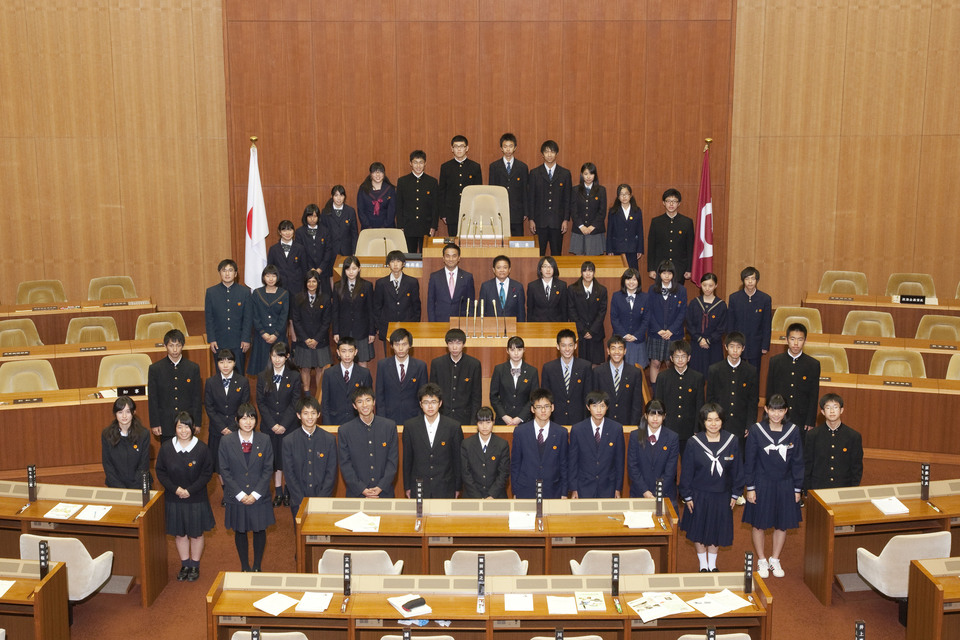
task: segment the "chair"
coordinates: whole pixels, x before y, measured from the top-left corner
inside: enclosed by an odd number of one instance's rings
[[[343,553],[351,553],[351,567],[353,575],[398,575],[402,572],[403,560],[399,560],[394,563],[387,552],[383,550],[359,550],[347,551],[335,549],[326,549],[318,563],[318,574],[343,574]]]
[[[779,332],[781,334],[785,333],[790,324],[796,323],[800,323],[804,325],[809,333],[823,333],[822,321],[819,310],[814,308],[781,306],[777,308],[774,313],[771,325],[771,331],[775,333]]]
[[[509,195],[506,187],[491,185],[468,185],[462,191],[458,215],[459,233],[466,236],[491,234],[498,237],[503,236],[510,237],[510,214]]]
[[[113,388],[123,386],[133,386],[146,385],[148,381],[148,370],[152,362],[150,355],[139,353],[134,354],[121,354],[104,356],[101,360],[99,368],[97,387],[102,388]]]
[[[0,393],[13,393],[47,391],[58,390],[59,388],[51,363],[46,360],[20,360],[6,362],[0,365]]]
[[[948,363],[945,379],[950,380],[960,380],[960,352],[952,355]]]
[[[866,274],[862,272],[848,271],[828,270],[823,275],[818,289],[818,293],[849,295],[867,295],[868,289]]]
[[[18,347],[41,346],[43,345],[33,320],[28,318],[18,318],[20,319],[0,320],[0,347]]]
[[[821,364],[821,373],[850,373],[849,364],[845,348],[833,346],[804,344],[804,352],[818,360]]]
[[[746,633],[733,633],[731,634],[720,634],[716,635],[716,640],[751,640],[751,636]],[[704,634],[686,634],[679,637],[678,640],[706,640],[707,636]]]
[[[39,560],[39,541],[44,540],[48,541],[51,561],[65,562],[67,569],[68,597],[71,602],[82,601],[100,589],[111,576],[114,553],[108,550],[94,559],[79,539],[52,536],[46,537],[29,534],[20,534],[20,559]]]
[[[915,352],[897,349],[876,349],[870,363],[869,374],[888,377],[903,377],[926,378],[925,366],[921,355]]]
[[[119,341],[119,333],[115,319],[110,316],[84,316],[71,319],[67,328],[65,343],[69,344],[97,342]]]
[[[620,572],[624,575],[655,574],[655,565],[651,554],[645,549],[634,549],[617,551],[601,550],[588,550],[579,563],[575,560],[570,559],[571,575],[606,575],[610,573],[613,553],[618,553],[620,557]]]
[[[896,295],[921,295],[929,297],[935,297],[936,295],[934,282],[932,276],[928,274],[918,273],[894,273],[889,276],[887,283],[885,295],[889,296]]]
[[[18,286],[16,300],[16,305],[24,305],[31,304],[36,305],[60,302],[64,302],[67,300],[61,280],[35,280],[22,282]]]
[[[895,337],[895,328],[892,314],[887,312],[860,310],[852,310],[847,313],[841,333],[845,335],[872,337]]]
[[[136,289],[132,278],[128,276],[105,276],[103,277],[96,277],[91,279],[88,286],[88,300],[120,299],[133,298],[137,297]]]
[[[358,236],[356,251],[357,256],[386,256],[391,250],[399,250],[406,253],[407,249],[406,239],[402,229],[392,228],[373,228],[361,230]]]
[[[453,636],[449,635],[441,635],[419,636],[411,635],[411,640],[455,640]],[[383,635],[380,640],[403,640],[403,635]]]
[[[444,561],[444,575],[477,575],[477,569],[478,555],[482,552],[485,556],[485,570],[487,575],[494,576],[527,576],[528,560],[521,560],[519,554],[511,549],[506,550],[484,551],[483,552],[462,550],[455,551],[450,559]]]
[[[592,635],[570,636],[564,634],[564,640],[603,640],[602,636],[598,635]],[[530,639],[532,640],[555,640],[555,635],[548,636],[535,636]]]
[[[183,333],[185,337],[189,335],[187,331],[185,323],[182,316],[179,312],[157,312],[142,314],[138,317],[135,332],[135,340],[141,340],[150,339],[158,342],[162,341],[164,335],[169,331],[173,329],[178,329]]]
[[[308,640],[307,636],[301,632],[292,631],[276,632],[265,632],[261,631],[260,636],[261,640]],[[252,631],[235,631],[231,637],[231,640],[251,640],[252,636]]]
[[[915,338],[943,342],[960,342],[960,317],[956,316],[936,315],[931,314],[922,316],[917,329]]]
[[[910,562],[915,559],[928,559],[949,557],[951,553],[951,533],[946,530],[932,533],[907,535],[898,535],[891,538],[878,556],[863,548],[857,548],[857,565],[860,576],[875,589],[887,597],[899,600],[901,609],[901,622],[906,623],[906,601],[908,594],[908,580]]]

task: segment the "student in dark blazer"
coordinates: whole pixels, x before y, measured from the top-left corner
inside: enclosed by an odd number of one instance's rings
[[[329,497],[333,495],[337,474],[337,442],[334,436],[317,425],[320,415],[320,403],[314,396],[306,396],[301,400],[298,411],[299,428],[295,428],[284,441],[283,452],[283,466],[285,470],[287,488],[290,494],[290,507],[294,520],[304,499],[311,497]]]
[[[639,269],[639,259],[644,252],[643,223],[643,214],[632,193],[632,187],[628,184],[620,184],[617,188],[617,200],[610,209],[608,214],[606,244],[606,253],[613,255],[621,254],[625,256],[630,268]]]
[[[444,246],[442,254],[445,267],[430,274],[428,288],[427,311],[429,322],[447,322],[451,317],[464,315],[469,301],[475,299],[475,288],[472,274],[459,268],[460,254],[460,247],[454,243],[449,243]],[[450,294],[450,278],[453,278],[453,295]]]
[[[741,331],[746,341],[743,356],[759,372],[761,368],[761,357],[770,350],[772,311],[772,300],[770,295],[758,289],[757,286],[760,276],[759,270],[749,265],[740,272],[742,287],[730,295],[728,306],[727,331]]]
[[[404,231],[407,242],[407,253],[422,253],[423,236],[431,236],[435,234],[439,218],[439,184],[437,179],[425,173],[426,155],[423,150],[415,150],[409,155],[412,172],[399,178],[396,185],[397,195],[396,207],[397,213],[396,226]]]
[[[302,215],[301,226],[296,229],[293,242],[303,246],[306,253],[305,271],[315,270],[322,274],[321,289],[329,294],[330,290],[330,282],[329,273],[324,274],[322,270],[328,249],[326,234],[320,224],[320,208],[315,204],[311,203],[306,206]]]
[[[725,416],[725,428],[736,435],[740,443],[740,452],[744,452],[745,440],[748,430],[757,420],[759,397],[759,388],[757,370],[741,356],[744,350],[745,336],[737,330],[724,336],[724,345],[728,355],[723,361],[715,363],[709,367],[705,382],[705,398],[707,403],[716,403],[723,408]]]
[[[245,372],[244,357],[251,344],[252,316],[248,307],[250,300],[250,290],[242,283],[237,282],[238,268],[236,262],[231,259],[224,259],[219,264],[217,268],[222,282],[207,289],[205,294],[204,311],[207,340],[214,354],[225,347],[233,350],[237,360],[237,369],[241,375]]]
[[[627,348],[626,363],[643,367],[647,366],[646,340],[648,317],[647,295],[639,288],[641,279],[640,274],[636,269],[628,267],[620,278],[620,290],[613,293],[610,300],[610,316],[613,333],[624,338]]]
[[[376,320],[373,308],[374,285],[360,276],[360,262],[356,256],[349,256],[343,260],[341,279],[334,285],[332,298],[333,306],[332,329],[334,341],[338,343],[342,337],[349,336],[355,339],[357,350],[356,361],[364,367],[374,356],[373,340],[376,334]]]
[[[402,251],[392,250],[386,257],[391,273],[376,280],[373,297],[373,308],[378,336],[384,343],[385,353],[388,336],[388,327],[390,322],[420,322],[421,316],[420,284],[417,279],[404,273],[405,257]]]
[[[433,359],[430,368],[430,382],[440,385],[444,400],[440,408],[441,413],[452,418],[461,424],[470,424],[474,420],[482,401],[482,368],[479,360],[463,352],[466,336],[461,329],[454,328],[447,331],[445,338],[449,353]]]
[[[526,203],[528,179],[528,168],[526,164],[518,159],[514,155],[517,145],[516,137],[511,133],[504,133],[500,138],[500,146],[502,153],[502,158],[491,163],[488,170],[488,185],[501,186],[507,188],[510,211],[510,222],[509,235],[514,236],[524,236],[524,222],[527,218]]]
[[[340,360],[339,364],[331,366],[322,377],[321,409],[323,425],[342,425],[356,417],[350,395],[360,387],[373,387],[372,375],[368,369],[357,365],[354,361],[357,352],[355,340],[346,336],[341,338],[337,348],[337,353]]]
[[[646,407],[644,419],[635,431],[631,433],[627,449],[627,464],[631,498],[654,498],[656,493],[656,481],[662,480],[663,496],[671,501],[677,510],[677,473],[679,453],[679,438],[671,429],[662,429],[665,413],[664,405],[658,400],[651,400]]]
[[[532,418],[530,394],[539,387],[539,376],[535,367],[523,361],[524,343],[520,336],[512,336],[507,343],[508,361],[496,365],[490,380],[489,395],[490,402],[496,414],[498,423],[515,426]]]
[[[322,266],[321,273],[325,278],[331,278],[337,256],[350,256],[355,254],[359,230],[357,214],[355,209],[345,203],[345,188],[338,184],[331,189],[331,197],[325,205],[321,213],[320,225],[323,230],[327,245]]]
[[[594,278],[596,269],[593,262],[585,261],[581,266],[581,278],[569,287],[567,296],[569,320],[575,323],[579,337],[579,352],[581,357],[596,365],[603,362],[605,330],[604,322],[607,314],[608,299],[607,288]]]
[[[459,498],[461,485],[460,452],[463,435],[460,423],[452,418],[441,414],[442,392],[438,385],[429,382],[421,388],[418,393],[422,414],[404,422],[402,438],[403,448],[403,474],[405,495],[409,498],[416,498],[416,480],[423,480],[423,498]]]
[[[576,343],[576,333],[569,329],[562,329],[557,335],[559,357],[544,364],[541,374],[541,387],[550,390],[554,397],[555,407],[552,419],[563,425],[572,425],[582,421],[587,415],[587,396],[593,388],[593,372],[591,362],[575,357]],[[569,382],[567,381],[565,372],[569,368]]]
[[[623,339],[615,334],[607,342],[608,361],[593,370],[595,390],[606,392],[609,398],[607,416],[622,425],[634,425],[639,423],[643,409],[642,384],[642,370],[625,362],[626,345]],[[618,381],[614,376],[619,376]]]
[[[256,390],[257,405],[261,416],[260,430],[270,437],[273,454],[275,497],[273,503],[275,507],[284,503],[289,505],[289,494],[282,489],[282,443],[287,434],[298,426],[296,409],[301,399],[302,389],[299,372],[292,360],[286,342],[277,342],[272,347],[270,353],[271,364],[258,375]]]
[[[461,135],[455,135],[451,141],[451,149],[454,157],[441,165],[439,180],[440,203],[439,207],[440,217],[446,224],[448,237],[458,236],[461,197],[464,186],[482,184],[482,171],[480,165],[476,162],[467,158],[469,143],[466,137]]]
[[[163,342],[166,350],[166,356],[151,364],[148,370],[148,407],[151,430],[163,443],[175,436],[176,416],[182,411],[188,412],[193,420],[195,429],[199,431],[202,418],[203,394],[202,380],[198,364],[187,359],[182,350],[186,340],[183,333],[177,329],[171,329],[164,336]]]
[[[525,298],[523,285],[516,280],[510,278],[511,266],[511,260],[505,255],[499,255],[493,259],[493,270],[495,277],[484,282],[480,287],[479,298],[482,302],[485,316],[494,316],[495,310],[499,318],[512,317],[516,318],[517,322],[525,322],[526,310]]]
[[[567,284],[559,278],[559,271],[555,259],[551,256],[540,257],[537,268],[538,278],[527,284],[527,322],[566,322],[568,318],[567,289]]]
[[[599,183],[596,166],[590,161],[581,165],[579,185],[572,188],[570,208],[571,218],[571,231],[570,252],[576,255],[603,255],[605,251],[605,219],[607,211],[607,199],[605,187]]]
[[[546,255],[549,244],[551,256],[562,255],[562,235],[566,233],[570,218],[570,203],[572,184],[571,172],[555,162],[560,147],[554,140],[547,140],[540,146],[544,162],[530,170],[529,177],[527,210],[530,222],[531,233],[538,235],[541,255]]]
[[[704,376],[689,366],[691,348],[687,340],[675,340],[670,347],[670,358],[674,366],[663,371],[658,379],[654,396],[663,403],[666,412],[664,426],[678,434],[680,442],[680,454],[683,455],[687,441],[695,432],[700,409],[704,404]]]
[[[307,255],[304,246],[294,242],[295,228],[291,220],[283,220],[277,225],[281,240],[269,248],[267,255],[267,263],[276,267],[279,272],[279,284],[288,291],[290,295],[294,295],[302,290],[304,278],[307,268]]]
[[[318,271],[311,269],[306,273],[303,291],[292,298],[290,315],[297,340],[294,346],[294,358],[300,369],[302,389],[305,395],[309,395],[311,386],[311,371],[315,372],[315,384],[316,394],[320,392],[323,371],[331,362],[329,341],[333,310],[332,298],[320,286],[323,279]]]
[[[601,391],[592,391],[587,396],[586,402],[590,417],[572,426],[570,433],[569,460],[569,487],[572,498],[620,498],[622,494],[624,471],[625,449],[623,428],[621,424],[605,417],[608,408],[606,394]]]
[[[509,476],[510,464],[509,444],[502,438],[493,433],[494,415],[492,408],[485,406],[478,410],[475,420],[477,424],[477,434],[465,439],[461,445],[462,496],[466,498],[479,499],[507,499],[506,488]]]
[[[553,408],[553,398],[549,391],[541,388],[534,391],[530,396],[535,418],[514,428],[511,455],[511,481],[514,498],[531,499],[536,498],[536,481],[543,480],[543,499],[566,499],[568,492],[568,434],[565,428],[550,419]]]
[[[396,228],[396,189],[386,175],[385,166],[380,162],[373,162],[369,167],[369,174],[360,185],[357,194],[357,206],[358,218],[363,229],[374,228]]]
[[[398,328],[391,334],[390,341],[395,355],[379,361],[377,366],[376,389],[377,414],[385,417],[397,424],[402,424],[419,413],[420,408],[418,396],[419,391],[428,382],[428,373],[426,363],[409,355],[413,340],[412,334],[406,328]]]
[[[341,474],[344,480],[346,497],[393,498],[395,494],[394,485],[399,462],[397,423],[375,414],[376,406],[373,390],[369,387],[360,386],[350,396],[357,414],[356,418],[342,425],[338,432],[338,460]]]
[[[215,472],[219,473],[219,446],[221,438],[236,431],[236,412],[240,405],[250,401],[250,387],[248,379],[235,370],[235,354],[229,349],[221,349],[216,357],[219,374],[212,376],[206,380],[204,388],[204,404],[208,420],[208,443]],[[221,487],[224,482],[220,476]]]
[[[152,478],[150,474],[150,433],[142,424],[136,414],[136,404],[130,396],[119,396],[113,404],[114,419],[109,426],[104,429],[101,435],[102,466],[105,474],[105,483],[107,487],[132,489],[142,489],[143,475],[147,474],[148,487],[152,486]]]

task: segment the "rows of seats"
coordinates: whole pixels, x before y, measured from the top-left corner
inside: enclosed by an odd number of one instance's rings
[[[16,305],[38,305],[65,302],[68,300],[62,282],[56,279],[27,281],[21,282],[18,286],[16,298]],[[126,276],[105,276],[92,278],[88,285],[87,300],[129,299],[138,297],[132,277]]]
[[[846,335],[869,337],[896,337],[893,316],[890,312],[859,310],[850,310],[845,318],[841,334]],[[781,334],[793,323],[803,324],[809,333],[818,334],[824,333],[820,312],[817,308],[782,306],[775,310],[772,321],[772,333]],[[950,342],[960,342],[960,316],[953,316],[932,314],[922,316],[915,335],[916,339]]]
[[[821,293],[843,295],[868,295],[868,287],[866,274],[862,272],[833,270],[829,270],[824,273],[817,292]],[[921,273],[892,273],[888,279],[884,295],[888,296],[899,295],[922,295],[928,297],[936,297],[936,289],[932,275]],[[953,297],[960,299],[960,282]]]
[[[59,386],[51,363],[43,358],[33,360],[18,360],[6,362],[0,365],[0,393],[27,393],[59,390]],[[106,355],[101,360],[98,373],[97,388],[107,388],[125,386],[139,386],[146,385],[148,380],[148,370],[152,360],[149,355],[141,353]]]
[[[73,344],[120,341],[116,320],[110,316],[84,316],[70,319],[63,344]],[[185,322],[180,312],[165,311],[141,314],[138,318],[135,330],[135,339],[161,341],[166,332],[172,329],[178,329],[188,336]],[[43,346],[34,322],[29,318],[17,318],[0,321],[0,347],[5,348]]]
[[[876,376],[926,378],[926,369],[921,353],[899,349],[877,349],[872,356],[868,373]],[[822,374],[837,373],[851,373],[845,347],[810,344],[804,345],[804,352],[819,360]],[[960,380],[960,354],[953,354],[950,359],[945,377],[948,380]]]

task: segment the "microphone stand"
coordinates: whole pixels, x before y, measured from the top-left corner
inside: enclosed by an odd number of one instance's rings
[[[504,246],[504,237],[503,227],[502,216],[499,209],[497,213],[500,225],[500,232],[501,238],[500,247],[503,248]]]

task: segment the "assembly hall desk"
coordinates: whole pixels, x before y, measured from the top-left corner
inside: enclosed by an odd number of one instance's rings
[[[543,530],[509,530],[508,519],[510,511],[536,511],[535,500],[425,499],[420,530],[416,530],[416,501],[408,499],[310,498],[303,502],[296,519],[298,572],[315,571],[325,548],[353,550],[385,549],[394,561],[403,559],[406,571],[426,574],[443,575],[443,563],[458,549],[481,550],[513,548],[529,563],[529,574],[569,574],[569,559],[579,560],[587,549],[617,550],[645,548],[650,551],[658,571],[675,572],[677,549],[677,517],[669,501],[664,500],[664,516],[655,522],[654,529],[626,529],[623,524],[623,510],[655,510],[655,499],[616,499],[544,500]],[[338,527],[334,523],[358,511],[381,516],[380,529],[377,533],[354,533]]]
[[[568,635],[599,634],[606,640],[672,640],[685,633],[703,633],[707,626],[717,627],[718,633],[745,632],[754,640],[771,640],[773,600],[763,581],[754,574],[753,605],[711,619],[696,611],[664,618],[644,624],[626,604],[647,591],[671,591],[686,601],[727,588],[743,598],[743,573],[624,575],[620,583],[622,613],[617,613],[610,591],[610,576],[487,576],[485,613],[477,613],[477,580],[475,576],[353,576],[350,598],[344,607],[343,580],[341,575],[246,573],[220,573],[207,594],[208,640],[229,640],[235,631],[260,627],[262,631],[295,630],[305,633],[310,640],[378,640],[385,634],[402,634],[402,626],[396,622],[400,615],[386,600],[394,595],[415,594],[422,596],[433,611],[426,626],[418,628],[420,634],[450,634],[459,640],[526,640],[535,635],[553,636],[558,626]],[[299,613],[292,607],[275,617],[256,609],[252,603],[276,591],[299,600],[306,590],[334,593],[329,607],[322,613]],[[546,602],[547,595],[572,597],[575,591],[603,591],[606,611],[564,615],[549,615]],[[534,611],[505,611],[504,593],[528,593],[533,595]],[[450,627],[440,627],[435,620],[450,620]]]
[[[70,637],[66,564],[58,562],[51,562],[46,576],[41,579],[39,562],[34,560],[0,559],[0,580],[15,582],[0,598],[0,626],[10,639],[29,638],[36,640],[62,640]]]
[[[960,557],[938,559],[912,560],[909,569],[909,591],[906,640],[946,640],[960,637]]]

